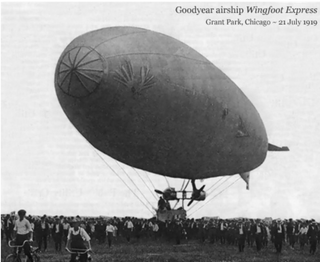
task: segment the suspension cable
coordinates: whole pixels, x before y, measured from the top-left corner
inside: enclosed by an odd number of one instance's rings
[[[184,179],[183,182],[182,186],[180,190],[181,191],[182,191],[185,184],[186,179]]]
[[[166,176],[164,176],[165,179],[167,183],[168,187],[170,187],[170,185]]]
[[[209,192],[211,188],[212,188],[221,181],[224,177],[221,177],[218,181],[213,184],[207,191]],[[208,192],[208,194],[209,194],[209,193]]]
[[[240,177],[237,179],[227,187],[221,191],[213,197],[203,205],[187,216],[189,217],[196,212],[201,209],[215,198],[231,186],[235,183],[240,179]]]
[[[153,197],[156,199],[154,200],[158,200],[154,194],[154,192],[152,192],[152,191],[145,181],[145,179],[144,181],[139,173],[136,169],[132,167],[138,175],[139,177],[148,189]]]
[[[174,205],[173,209],[175,209],[175,208],[179,202],[179,200],[177,200],[175,205]]]
[[[137,195],[128,185],[115,171],[105,160],[105,159],[101,157],[99,153],[93,148],[93,150],[99,157],[109,168],[110,169],[114,172],[113,173],[117,175],[118,177],[127,187],[135,196],[149,211],[153,216],[153,213],[149,208]]]
[[[148,179],[152,185],[154,190],[155,190],[155,188],[154,184],[153,184],[151,179],[149,177],[146,171],[144,171]]]
[[[149,205],[153,206],[152,205],[142,192],[140,189],[129,175],[125,170],[119,163],[120,162],[116,161],[119,166],[131,181],[141,194],[144,198],[149,204]]]
[[[215,190],[217,189],[231,178],[233,176],[229,176],[229,177],[225,179],[222,183],[215,188],[212,189],[211,192],[208,192],[208,195],[212,194],[214,191]],[[214,184],[217,184],[222,178],[216,183]]]
[[[213,191],[217,189],[232,177],[230,176],[227,178],[219,185],[210,192],[207,193],[207,197],[208,196],[213,193]],[[189,212],[197,206],[200,202],[199,200],[197,203],[196,203],[191,207],[186,211]],[[223,177],[219,179],[219,181],[217,181],[214,185],[209,188],[209,189],[213,187],[215,185],[222,179],[226,177]]]
[[[190,181],[190,179],[189,179],[185,186],[186,187],[182,190],[185,191]]]

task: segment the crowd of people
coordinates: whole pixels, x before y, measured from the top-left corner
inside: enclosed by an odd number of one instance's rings
[[[283,243],[287,243],[291,249],[297,248],[303,251],[308,244],[310,254],[315,254],[317,247],[320,242],[320,232],[319,224],[314,220],[295,220],[291,219],[267,221],[260,219],[203,219],[175,219],[171,221],[160,222],[156,218],[146,219],[142,219],[131,217],[117,218],[119,217],[107,218],[100,217],[94,218],[90,218],[56,216],[52,217],[44,215],[40,217],[28,215],[27,219],[33,232],[33,237],[41,251],[46,252],[48,245],[48,241],[53,241],[55,251],[60,252],[64,246],[68,246],[68,241],[74,237],[78,231],[80,236],[90,244],[90,240],[95,240],[98,244],[102,244],[106,243],[111,248],[115,239],[124,239],[124,242],[130,242],[134,237],[138,242],[142,239],[147,239],[150,241],[169,241],[178,245],[184,242],[188,242],[194,240],[202,242],[208,241],[213,244],[217,243],[221,245],[237,245],[240,253],[244,251],[245,247],[252,247],[259,251],[270,244],[274,245],[276,252],[281,253]],[[1,235],[7,242],[12,239],[16,222],[15,216],[5,215],[2,219]]]

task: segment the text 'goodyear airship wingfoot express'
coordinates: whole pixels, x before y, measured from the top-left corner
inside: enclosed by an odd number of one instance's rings
[[[249,100],[230,78],[198,52],[178,40],[160,33],[140,28],[130,27],[110,27],[86,33],[73,40],[62,53],[58,61],[55,74],[55,88],[60,104],[70,121],[92,146],[116,160],[132,167],[168,177],[192,180],[191,202],[205,199],[203,188],[197,189],[194,180],[239,174],[247,181],[249,177],[249,172],[262,164],[265,160],[268,149],[274,151],[284,151],[289,150],[268,144],[266,131],[258,112]]]

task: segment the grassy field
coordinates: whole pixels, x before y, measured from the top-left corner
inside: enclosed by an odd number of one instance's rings
[[[243,253],[238,252],[237,246],[220,245],[220,244],[201,243],[197,241],[185,242],[178,246],[164,240],[152,241],[141,240],[140,242],[134,240],[129,243],[117,241],[116,240],[112,248],[108,248],[105,244],[99,245],[93,241],[92,246],[94,253],[92,256],[92,261],[104,262],[108,261],[147,262],[186,262],[204,262],[208,261],[233,262],[243,261],[248,262],[286,261],[303,262],[320,262],[320,252],[317,250],[316,254],[312,256],[309,253],[309,246],[305,247],[304,252],[298,249],[292,251],[285,243],[283,249],[282,254],[276,254],[273,245],[270,243],[268,247],[263,248],[259,253],[254,248],[246,246]],[[53,248],[54,244],[51,240],[48,244],[48,252],[40,254],[42,262],[68,262],[71,256],[64,250],[60,253],[56,253]],[[6,245],[5,241],[2,241],[1,248],[1,262],[11,252],[10,248]]]

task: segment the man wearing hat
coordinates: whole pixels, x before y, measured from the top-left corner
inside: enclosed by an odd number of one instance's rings
[[[311,224],[309,226],[307,233],[308,239],[309,237],[310,247],[310,254],[314,255],[316,250],[317,242],[318,228],[315,222],[315,220],[311,220]]]
[[[54,221],[52,230],[53,234],[53,238],[55,243],[55,250],[58,251],[56,252],[61,251],[61,247],[63,234],[63,226],[59,217],[57,215],[55,218],[55,223]]]
[[[246,229],[244,225],[243,221],[240,221],[237,228],[238,236],[238,242],[239,252],[243,252],[244,251],[245,243]]]
[[[12,236],[14,227],[14,215],[11,214],[11,216],[8,214],[4,220],[4,230],[6,237],[7,244],[10,240],[12,240]]]
[[[109,248],[111,247],[113,236],[113,234],[115,230],[114,226],[109,222],[111,221],[107,221],[106,229],[106,233],[108,240],[108,244]]]
[[[74,221],[73,219],[73,227],[70,228],[68,235],[66,248],[76,251],[82,250],[83,251],[88,250],[86,249],[91,249],[90,238],[86,231],[81,227],[79,226],[79,222],[76,218]],[[87,253],[80,255],[80,262],[86,262],[88,257]],[[74,262],[76,258],[77,254],[71,254],[71,258],[70,262]],[[87,242],[88,246],[88,248],[85,246],[85,242]]]
[[[226,233],[227,225],[224,220],[220,219],[221,223],[219,225],[219,232],[220,240],[221,244],[225,244],[226,237]]]
[[[176,244],[179,245],[180,245],[180,243],[182,235],[183,230],[183,226],[180,220],[178,219],[176,219],[175,222],[174,229],[174,233],[176,241]]]
[[[262,229],[262,225],[260,219],[257,219],[256,222],[253,232],[254,232],[255,236],[256,245],[257,251],[260,251],[262,246],[262,236],[263,232]]]
[[[130,217],[125,221],[124,226],[126,230],[126,238],[128,242],[130,242],[131,236],[133,232],[134,228],[134,226],[130,218]]]
[[[275,245],[276,251],[277,253],[281,253],[282,247],[282,242],[284,241],[285,237],[285,232],[284,227],[281,223],[281,221],[279,218],[276,222],[276,224],[273,228],[274,243]]]
[[[69,231],[70,225],[67,220],[66,218],[62,217],[63,221],[62,223],[63,229],[63,239],[65,243],[66,246],[68,233]]]
[[[45,216],[42,216],[40,221],[36,223],[35,228],[36,238],[38,242],[38,246],[40,251],[41,251],[42,245],[43,242],[44,246],[44,251],[48,250],[47,249],[47,237],[49,233],[50,228]]]
[[[255,235],[254,234],[256,226],[255,225],[253,219],[250,219],[247,224],[246,226],[247,230],[246,236],[247,238],[247,242],[248,246],[252,247],[255,239]]]
[[[19,210],[18,213],[19,218],[15,221],[14,232],[15,235],[16,233],[15,240],[15,246],[19,246],[23,245],[24,241],[28,240],[32,241],[33,233],[30,222],[25,218],[26,212],[25,210]],[[30,262],[34,262],[32,256],[30,252],[30,246],[28,242],[27,241],[24,245],[24,252],[25,254],[28,258]]]
[[[288,241],[291,248],[292,249],[294,248],[295,240],[295,226],[293,221],[292,218],[290,218],[288,223],[287,224],[287,241]]]
[[[303,250],[305,245],[307,244],[308,239],[307,235],[308,229],[306,222],[304,221],[301,226],[299,232],[299,237],[300,249]]]

